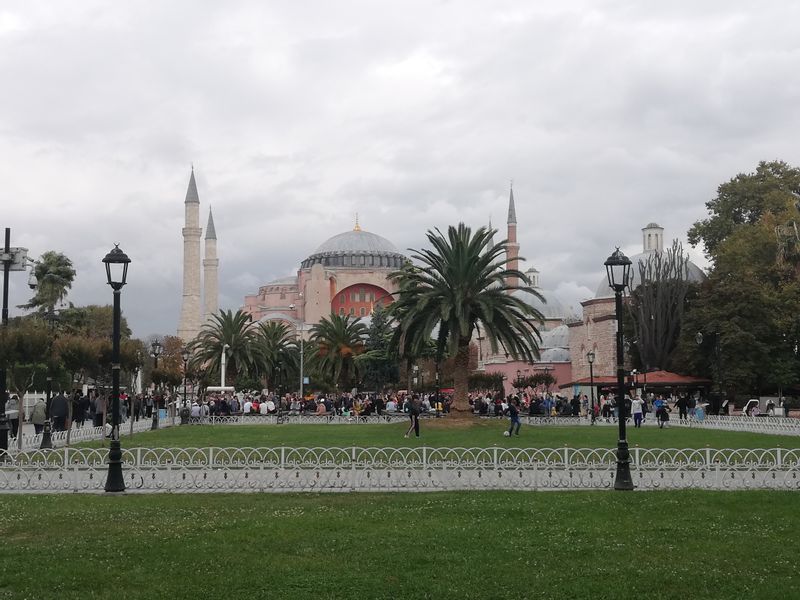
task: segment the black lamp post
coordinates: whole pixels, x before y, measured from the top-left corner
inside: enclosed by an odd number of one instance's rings
[[[188,424],[189,421],[190,411],[188,407],[187,388],[187,379],[188,361],[190,357],[190,352],[186,347],[182,347],[181,356],[183,363],[183,400],[180,412],[181,425]]]
[[[624,337],[622,327],[622,314],[623,308],[622,295],[630,283],[631,269],[632,262],[617,248],[613,254],[605,261],[609,285],[614,290],[617,327],[616,341],[617,363],[617,404],[619,412],[619,435],[617,451],[617,465],[614,486],[614,490],[633,490],[634,487],[630,471],[630,457],[626,435],[626,421],[624,357]]]
[[[517,369],[516,374],[516,381],[514,386],[518,391],[521,386],[521,377],[522,373],[521,370]]]
[[[113,323],[112,346],[112,438],[109,451],[109,468],[105,488],[105,492],[124,492],[125,486],[122,471],[122,458],[119,427],[120,423],[120,364],[121,310],[120,299],[122,287],[126,284],[127,274],[130,258],[116,245],[104,258],[103,262],[106,268],[107,282],[113,289]]]
[[[587,354],[587,360],[589,365],[590,373],[590,388],[591,402],[590,406],[591,414],[591,424],[595,424],[596,417],[595,416],[595,396],[594,392],[593,369],[593,363],[595,359],[595,352],[591,349]]]
[[[58,315],[52,310],[47,312],[45,316],[51,331],[49,352],[47,368],[46,387],[45,418],[40,445],[40,449],[53,449],[52,436],[51,405],[52,403],[52,376],[50,371],[52,367],[52,349],[57,328],[58,320]]]
[[[155,340],[151,343],[150,354],[154,359],[154,371],[156,371],[158,367],[158,359],[163,351],[163,346],[159,340]],[[157,390],[157,385],[154,389],[152,423],[151,430],[158,430],[158,419],[159,417],[158,412],[159,408]]]

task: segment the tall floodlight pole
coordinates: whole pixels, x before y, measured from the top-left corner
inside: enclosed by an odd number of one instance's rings
[[[616,341],[617,365],[617,404],[619,412],[619,436],[617,450],[617,465],[614,486],[614,490],[633,490],[634,487],[630,471],[630,457],[626,433],[626,411],[624,387],[624,336],[622,326],[622,315],[623,307],[622,296],[625,290],[629,285],[632,262],[618,248],[605,262],[609,285],[614,290],[617,328]]]
[[[120,348],[121,326],[121,305],[120,301],[121,291],[126,282],[128,267],[131,259],[116,245],[103,260],[106,268],[107,282],[113,289],[112,371],[112,439],[110,445],[108,463],[109,467],[105,488],[105,492],[123,492],[125,487],[122,469],[122,458],[119,427],[120,423]]]

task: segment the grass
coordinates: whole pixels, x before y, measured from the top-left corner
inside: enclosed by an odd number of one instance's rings
[[[454,421],[444,420],[422,420],[421,425],[421,437],[405,439],[403,435],[407,427],[405,423],[374,425],[274,425],[186,426],[136,434],[122,439],[123,447],[273,447],[280,446],[303,447],[399,447],[418,446],[441,447],[538,447],[609,448],[616,447],[617,427],[561,426],[523,426],[519,437],[504,438],[501,433],[509,425],[507,420]],[[645,427],[638,430],[628,427],[629,445],[650,448],[771,448],[779,446],[786,448],[800,448],[800,437],[698,429]],[[101,441],[80,444],[91,447],[101,446]]]
[[[642,493],[552,492],[471,492],[467,493],[302,495],[0,496],[0,535],[5,543],[0,556],[0,598],[56,598],[63,599],[146,598],[403,599],[566,598],[623,599],[800,598],[800,578],[793,558],[800,552],[800,520],[796,515],[797,493],[682,491]]]

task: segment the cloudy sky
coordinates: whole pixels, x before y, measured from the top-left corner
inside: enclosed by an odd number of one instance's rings
[[[100,261],[116,241],[133,259],[122,306],[137,336],[175,332],[180,307],[183,204],[191,163],[195,166],[203,217],[213,207],[219,243],[222,308],[237,308],[259,284],[288,274],[327,237],[352,228],[356,212],[364,228],[391,239],[400,249],[425,245],[424,231],[462,221],[476,225],[505,223],[509,181],[514,181],[522,256],[541,271],[543,287],[555,289],[572,305],[590,295],[603,273],[602,263],[617,244],[630,254],[641,251],[640,228],[652,220],[664,225],[666,238],[683,238],[720,183],[764,160],[779,158],[798,166],[800,149],[800,3],[789,0],[764,2],[720,1],[452,1],[222,2],[191,0],[121,2],[5,0],[0,6],[0,226],[12,226],[12,245],[27,246],[35,257],[53,248],[74,260],[78,274],[69,299],[79,305],[112,300]],[[19,304],[29,297],[24,275],[12,275],[11,304]],[[691,254],[704,267],[701,248]]]

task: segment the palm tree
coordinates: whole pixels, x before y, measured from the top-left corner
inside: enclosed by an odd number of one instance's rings
[[[63,254],[53,251],[46,251],[36,263],[33,272],[37,282],[35,295],[25,304],[18,307],[27,309],[36,308],[41,312],[53,311],[56,304],[63,302],[74,280],[76,272],[70,259]]]
[[[366,326],[358,318],[351,320],[350,315],[339,315],[332,313],[329,318],[322,318],[320,322],[314,325],[311,330],[311,341],[316,347],[315,366],[322,373],[330,377],[337,388],[341,385],[346,386],[352,382],[357,371],[355,357],[364,352],[367,332]]]
[[[197,338],[188,345],[192,356],[191,361],[192,368],[197,370],[204,367],[208,370],[215,370],[219,373],[222,352],[227,344],[227,371],[234,376],[241,375],[247,375],[255,371],[258,358],[258,350],[256,342],[256,329],[250,315],[240,310],[235,313],[230,310],[223,310],[211,317],[211,321],[202,328]]]
[[[295,366],[298,362],[299,358],[297,345],[288,325],[280,321],[259,322],[256,330],[257,362],[257,370],[258,374],[267,378],[270,387],[275,387],[279,381],[285,381],[287,374],[296,370]]]
[[[389,307],[398,324],[392,341],[402,355],[418,355],[435,336],[437,362],[444,356],[455,358],[455,396],[453,406],[455,410],[467,410],[469,347],[476,328],[480,327],[496,353],[499,346],[515,359],[531,362],[538,358],[540,337],[538,328],[544,322],[541,313],[511,293],[520,289],[542,298],[530,285],[527,276],[518,270],[507,268],[507,239],[494,245],[491,238],[496,231],[481,227],[474,233],[461,222],[458,227],[450,226],[446,236],[437,229],[426,233],[433,250],[412,250],[412,258],[419,262],[420,266],[408,265],[389,276],[398,284],[397,300]],[[507,282],[515,276],[523,285],[512,285]]]

